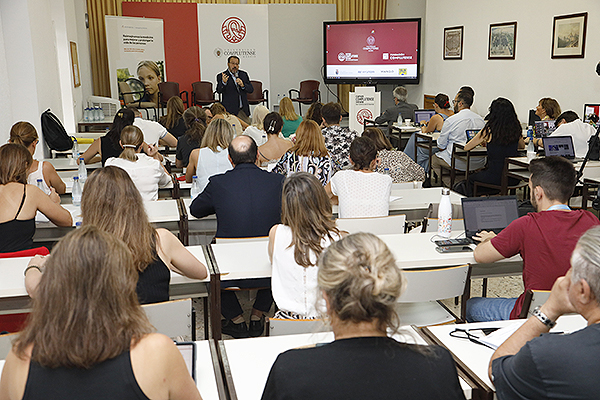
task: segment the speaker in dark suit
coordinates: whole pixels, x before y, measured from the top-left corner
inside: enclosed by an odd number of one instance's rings
[[[239,58],[231,55],[228,59],[228,69],[217,75],[216,79],[217,83],[217,92],[222,94],[222,104],[229,113],[236,115],[242,110],[248,118],[250,115],[249,104],[247,98],[247,93],[252,93],[254,89],[251,83],[248,75],[245,71],[239,70]]]

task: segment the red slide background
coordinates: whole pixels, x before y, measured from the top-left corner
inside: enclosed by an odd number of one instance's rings
[[[199,49],[197,9],[197,3],[170,3],[122,2],[122,16],[137,17],[142,17],[163,19],[164,25],[165,61],[168,81],[179,82],[180,91],[188,91],[191,100],[191,84],[200,80]]]

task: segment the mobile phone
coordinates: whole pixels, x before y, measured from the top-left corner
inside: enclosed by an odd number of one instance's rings
[[[436,247],[436,251],[440,253],[445,253],[464,252],[472,252],[473,250],[468,246],[442,246],[440,247]]]
[[[435,245],[444,247],[445,246],[450,246],[469,245],[473,243],[473,241],[469,238],[464,238],[460,239],[455,239],[437,240],[435,241]]]

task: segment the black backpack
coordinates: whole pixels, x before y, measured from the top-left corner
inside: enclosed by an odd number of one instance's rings
[[[72,138],[67,133],[60,120],[48,109],[41,114],[42,133],[47,144],[51,150],[60,151],[66,151],[72,149],[73,145]]]

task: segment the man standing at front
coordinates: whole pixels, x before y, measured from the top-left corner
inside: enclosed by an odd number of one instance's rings
[[[569,267],[569,258],[577,242],[583,233],[600,222],[596,216],[585,210],[571,210],[567,204],[576,184],[576,173],[572,163],[561,157],[554,156],[531,160],[529,168],[531,173],[529,184],[531,201],[537,212],[528,214],[514,221],[497,235],[492,232],[481,231],[476,238],[481,241],[474,252],[474,258],[479,263],[491,263],[520,254],[523,259],[523,281],[525,290],[549,290],[557,278],[566,274]],[[494,298],[470,298],[466,305],[466,317],[468,322],[516,319],[520,314],[524,298],[524,292],[518,299]]]
[[[217,75],[217,92],[222,94],[222,104],[230,114],[239,115],[241,111],[244,113],[242,117],[250,117],[249,104],[247,98],[247,93],[252,93],[254,89],[250,81],[248,74],[244,71],[239,69],[240,59],[236,56],[230,56],[228,59],[228,69]]]
[[[256,164],[258,157],[257,146],[252,138],[244,134],[233,139],[228,149],[230,160],[234,168],[225,173],[212,176],[203,192],[196,197],[190,206],[190,212],[194,217],[200,218],[213,214],[217,216],[217,227],[216,238],[236,238],[268,236],[271,227],[281,222],[281,199],[284,176],[262,170]],[[221,291],[221,310],[225,319],[222,325],[222,332],[237,338],[261,335],[264,329],[264,313],[269,311],[273,300],[270,288],[258,290],[254,304],[249,329],[242,315],[243,311],[234,292],[228,291]],[[270,286],[270,282],[258,282],[253,287]],[[231,286],[243,287],[243,281],[230,282]],[[243,263],[243,253],[239,260]]]

